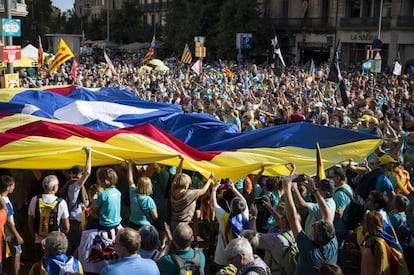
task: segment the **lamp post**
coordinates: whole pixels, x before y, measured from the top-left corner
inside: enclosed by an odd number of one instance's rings
[[[10,19],[12,18],[11,11],[11,0],[7,0],[3,3],[5,4],[5,8],[6,18]],[[10,74],[12,74],[14,70],[12,60],[10,60],[8,64],[7,62],[7,72]],[[7,43],[5,44],[9,46],[13,45],[13,38],[10,34],[7,38]]]
[[[109,14],[109,6],[110,0],[106,0],[106,7],[107,15],[106,13],[107,17],[107,39],[106,39],[108,44],[109,44],[110,38],[110,26],[109,17],[110,19]]]
[[[377,38],[380,39],[381,39],[381,29],[382,21],[383,5],[383,0],[381,0],[380,5],[379,19],[378,28],[378,33]]]

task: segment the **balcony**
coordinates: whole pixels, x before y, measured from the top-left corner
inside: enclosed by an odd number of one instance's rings
[[[140,5],[141,10],[144,12],[153,12],[166,11],[168,8],[168,2],[158,2],[156,3],[148,3]]]
[[[27,13],[27,8],[26,4],[21,3],[17,3],[21,1],[12,0],[11,6],[11,10],[12,16],[23,17],[27,16],[28,12]],[[4,14],[5,13],[4,6],[4,0],[0,0],[0,14]]]
[[[345,30],[352,29],[374,30],[378,29],[379,19],[375,17],[363,17],[365,18],[357,17],[347,17],[345,18],[341,18],[340,23],[340,28]],[[382,24],[381,28],[385,30],[390,29],[391,23],[391,19],[389,18],[382,18]]]
[[[321,18],[273,18],[272,22],[276,30],[287,31],[304,31],[321,32],[325,32],[334,31],[334,18],[323,19]]]
[[[409,29],[414,29],[414,16],[400,16],[398,17],[397,18],[397,22],[396,27],[402,29],[400,28]]]

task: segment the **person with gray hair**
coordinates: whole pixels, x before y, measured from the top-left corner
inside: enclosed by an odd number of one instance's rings
[[[270,270],[264,261],[259,257],[253,254],[253,249],[250,243],[246,238],[242,237],[231,240],[228,244],[225,249],[225,253],[228,263],[234,265],[239,270],[239,274],[244,275],[259,275],[270,274]]]
[[[55,195],[58,191],[59,185],[59,181],[56,175],[47,175],[42,182],[42,186],[44,191],[42,195],[34,196],[29,203],[28,214],[28,223],[29,231],[35,242],[35,259],[39,261],[43,253],[41,246],[41,241],[46,238],[51,231],[62,231],[66,234],[68,233],[70,228],[69,219],[69,212],[67,204],[65,200],[59,198]]]
[[[139,233],[141,237],[141,247],[139,251],[139,255],[144,258],[151,259],[155,261],[157,260],[160,254],[159,250],[158,250],[160,246],[159,233],[156,228],[152,225],[145,225],[139,229]]]
[[[39,274],[83,274],[83,268],[81,262],[72,256],[65,255],[68,249],[68,240],[65,234],[61,232],[57,231],[52,231],[46,238],[42,240],[41,244],[44,251],[44,258],[40,261],[34,264],[31,269],[29,273],[30,275]]]
[[[119,261],[113,264],[108,265],[99,273],[102,275],[133,274],[159,275],[160,273],[156,263],[152,260],[143,258],[138,254],[141,244],[141,237],[138,231],[128,227],[119,230],[117,233],[114,244],[115,250],[118,255],[119,255],[120,259]]]

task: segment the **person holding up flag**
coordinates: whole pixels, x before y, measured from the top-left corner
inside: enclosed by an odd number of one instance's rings
[[[55,56],[48,74],[51,74],[59,69],[61,64],[62,64],[75,56],[74,55],[73,53],[62,38],[61,37],[56,51]]]

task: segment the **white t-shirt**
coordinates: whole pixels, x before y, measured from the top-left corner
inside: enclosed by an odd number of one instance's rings
[[[65,219],[69,218],[69,214],[68,207],[66,201],[62,199],[58,206],[57,219],[59,225],[60,225],[62,220]],[[28,215],[34,217],[35,217],[36,208],[37,196],[35,196],[31,199],[28,210]],[[58,198],[54,195],[50,194],[42,194],[42,199],[43,197],[44,202],[49,204],[55,201]],[[39,243],[45,238],[41,236],[40,237],[36,232],[35,234],[35,243]],[[35,233],[37,230],[35,227]]]

